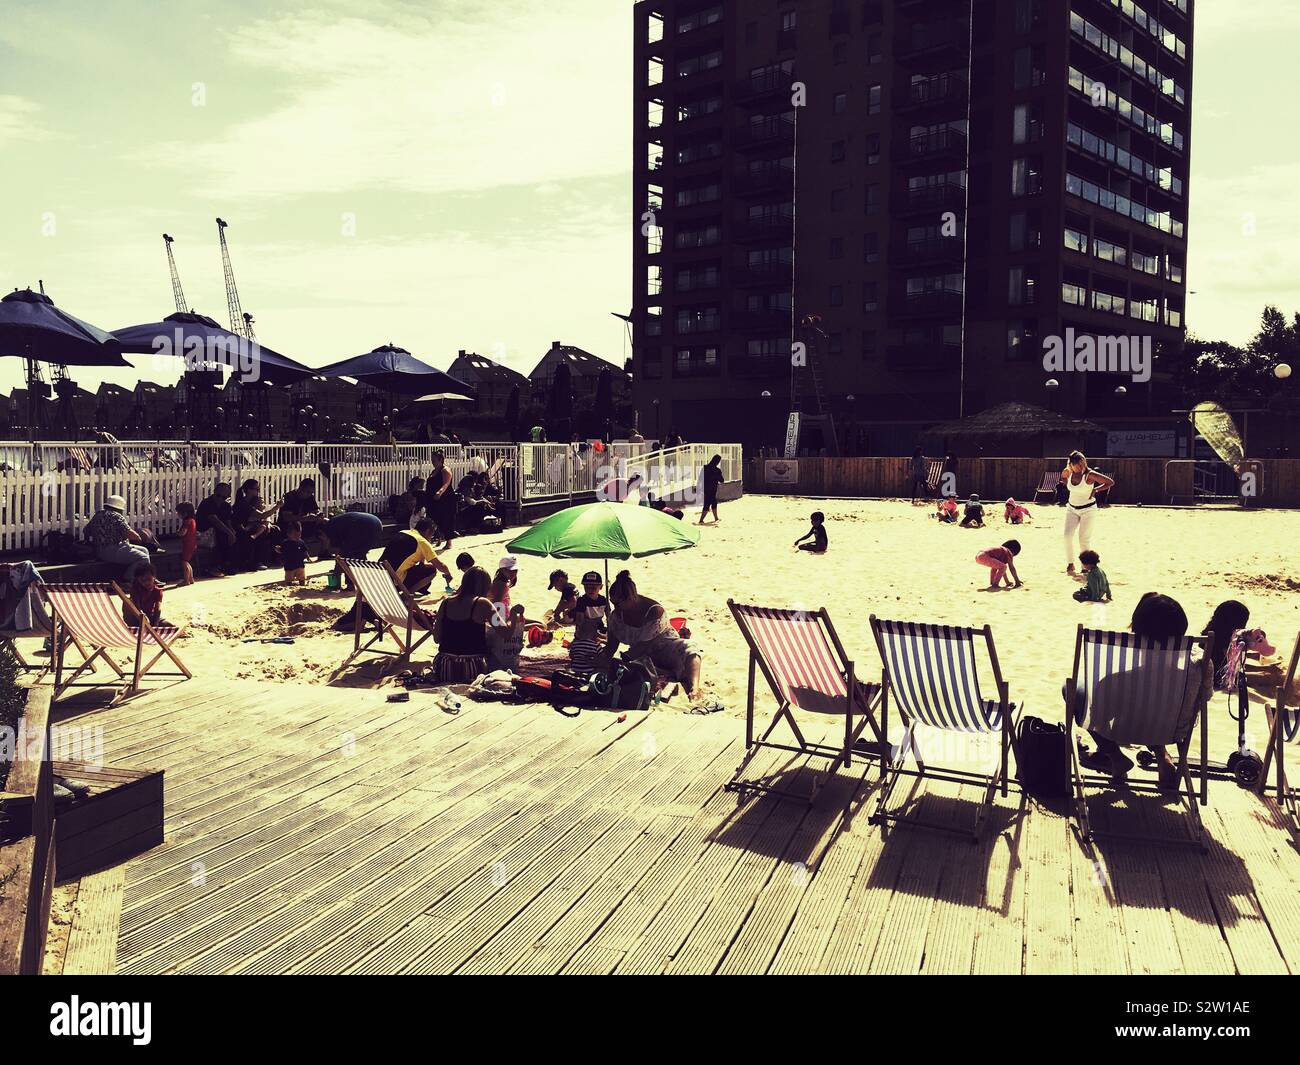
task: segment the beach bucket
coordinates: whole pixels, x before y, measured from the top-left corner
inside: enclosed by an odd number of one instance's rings
[[[669,620],[671,625],[679,634],[688,620],[684,617],[674,617]]]
[[[334,591],[341,590],[341,574],[336,572],[332,572],[327,575],[327,585],[328,589]]]

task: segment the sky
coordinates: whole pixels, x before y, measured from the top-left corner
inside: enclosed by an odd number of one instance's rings
[[[5,0],[0,29],[0,292],[38,283],[69,312],[109,329],[159,319],[174,310],[161,233],[171,233],[188,305],[225,323],[228,319],[214,217],[224,217],[243,306],[255,316],[259,340],[310,365],[323,365],[392,341],[444,369],[463,347],[527,371],[557,338],[619,362],[627,355],[623,323],[610,315],[631,305],[632,0],[470,0],[158,3],[139,0]],[[1198,335],[1240,342],[1252,335],[1265,302],[1300,311],[1300,141],[1290,133],[1299,77],[1292,46],[1300,31],[1300,5],[1288,0],[1200,0],[1195,24],[1188,325]],[[19,383],[20,360],[2,358],[0,390]],[[102,377],[130,384],[140,372],[121,369]],[[92,389],[101,376],[80,368],[73,375]],[[167,381],[169,375],[141,362],[146,376]]]

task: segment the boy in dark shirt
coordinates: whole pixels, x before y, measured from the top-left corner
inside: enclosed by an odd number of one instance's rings
[[[969,527],[980,528],[984,527],[984,509],[977,494],[972,494],[965,505],[963,517],[960,526],[965,528]]]
[[[828,547],[828,536],[824,525],[825,519],[823,512],[818,511],[811,514],[811,526],[810,531],[795,541],[795,545],[798,549],[815,553],[824,553]],[[812,538],[812,543],[805,543],[810,537]]]
[[[305,584],[305,565],[308,555],[308,547],[302,537],[303,531],[301,522],[295,519],[286,523],[284,528],[285,538],[275,549],[282,561],[285,582],[289,584]]]

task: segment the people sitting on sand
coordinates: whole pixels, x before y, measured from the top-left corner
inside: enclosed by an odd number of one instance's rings
[[[613,606],[609,619],[609,636],[604,656],[611,659],[620,645],[628,648],[625,659],[648,657],[661,675],[680,682],[689,695],[698,688],[701,671],[701,655],[698,647],[681,637],[670,623],[662,606],[654,600],[639,594],[629,571],[624,570],[619,573],[610,588],[610,600]]]
[[[558,591],[560,598],[555,607],[542,616],[549,627],[559,627],[571,625],[574,621],[573,613],[578,595],[578,591],[575,585],[569,581],[566,571],[559,569],[552,571],[549,578],[548,589]]]
[[[305,585],[306,579],[305,566],[309,554],[308,547],[303,537],[303,528],[300,522],[294,520],[283,526],[284,538],[274,549],[284,570],[284,582],[288,584]]]
[[[498,606],[498,613],[504,617],[510,608],[511,602],[511,591],[517,582],[519,576],[517,558],[508,555],[501,558],[493,578],[489,593],[489,597],[494,604]]]
[[[1101,568],[1098,552],[1090,550],[1080,552],[1079,559],[1086,581],[1085,586],[1076,590],[1072,595],[1076,600],[1082,602],[1110,602],[1111,592],[1107,576]]]
[[[794,542],[794,546],[800,550],[816,553],[825,553],[828,547],[828,537],[825,525],[825,517],[823,512],[815,511],[810,516],[811,526],[808,532]]]
[[[470,470],[461,480],[457,488],[459,508],[456,524],[458,530],[466,534],[483,530],[486,519],[495,516],[497,500],[501,492],[489,479],[485,459],[476,455],[471,461]]]
[[[670,506],[662,499],[647,493],[648,499],[648,505],[653,509],[679,520],[684,520],[684,512],[681,508],[674,506]]]
[[[1018,525],[1033,520],[1028,507],[1017,502],[1013,497],[1009,497],[1004,507],[1004,523]]]
[[[469,569],[476,564],[472,555],[467,552],[460,552],[455,559],[455,565],[458,572],[462,575]]]
[[[152,563],[147,563],[137,571],[129,585],[128,592],[131,605],[154,627],[162,625],[161,608],[163,596],[163,587],[157,578],[157,572]],[[123,620],[128,626],[136,627],[140,626],[139,615],[123,602]]]
[[[1158,641],[1165,641],[1186,636],[1188,621],[1182,606],[1171,597],[1154,592],[1146,592],[1137,604],[1131,618],[1130,631],[1141,637]],[[1123,752],[1119,744],[1107,737],[1089,729],[1095,748],[1091,751],[1080,749],[1080,760],[1085,767],[1116,776],[1124,776],[1133,766],[1133,762]],[[1212,674],[1206,671],[1203,685],[1189,685],[1183,705],[1183,712],[1174,735],[1181,741],[1194,725],[1200,707],[1210,694],[1213,682]],[[1177,769],[1164,746],[1149,748],[1157,763],[1161,790],[1176,790],[1178,786]],[[1203,671],[1203,657],[1199,651],[1193,651],[1191,667],[1194,673]],[[1130,677],[1129,681],[1136,691],[1141,687],[1141,677]],[[1078,720],[1084,720],[1087,712],[1080,710]]]
[[[958,505],[954,497],[942,497],[936,505],[936,517],[941,523],[954,524],[958,523]]]
[[[304,541],[317,536],[326,519],[321,512],[316,496],[316,486],[313,478],[303,478],[297,487],[285,494],[280,504],[277,520],[283,531],[291,521],[298,521],[302,527]]]
[[[609,602],[602,593],[602,580],[599,573],[590,571],[582,577],[583,595],[576,600],[573,614],[575,626],[574,637],[569,646],[570,665],[573,669],[583,674],[594,672],[598,667],[608,628]]]
[[[494,615],[494,608],[488,597],[492,579],[482,567],[474,566],[465,573],[456,594],[441,600],[433,622],[433,637],[439,648],[433,664],[434,677],[437,683],[468,683],[489,670],[487,628]]]
[[[269,519],[278,509],[277,505],[264,506],[258,480],[249,478],[241,485],[232,508],[233,524],[239,536],[237,550],[242,569],[266,569],[272,559],[275,545],[281,537],[279,530],[272,527]]]
[[[232,486],[228,483],[217,483],[211,495],[201,501],[196,511],[196,523],[199,534],[211,534],[216,565],[213,575],[220,576],[237,572],[236,554],[238,535],[234,525],[233,508],[231,504]]]
[[[987,590],[998,591],[1003,583],[1008,588],[1023,586],[1014,566],[1015,557],[1020,553],[1021,545],[1017,540],[1008,540],[998,547],[991,548],[976,555],[976,562],[990,568],[990,582]]]
[[[395,525],[400,529],[413,529],[417,521],[426,516],[424,504],[425,480],[419,476],[409,479],[407,488],[404,493],[390,497],[389,504],[390,515]]]
[[[92,545],[98,560],[123,566],[122,579],[129,584],[144,567],[150,565],[150,556],[144,533],[130,524],[125,517],[125,498],[118,495],[111,495],[105,498],[102,508],[90,519],[84,530],[85,537]]]
[[[984,528],[984,508],[977,494],[972,494],[965,505],[964,511],[960,526],[964,528]]]

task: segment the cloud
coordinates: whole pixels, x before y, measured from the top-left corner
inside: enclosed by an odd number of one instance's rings
[[[235,77],[242,66],[260,81],[284,84],[284,101],[204,142],[170,142],[147,151],[145,160],[191,173],[196,194],[241,199],[392,189],[430,193],[546,183],[573,176],[576,164],[587,177],[630,170],[630,10],[571,3],[491,8],[471,21],[454,6],[427,17],[403,16],[385,23],[309,13],[261,21],[237,29],[227,38]],[[209,107],[220,107],[221,84],[209,84]],[[609,92],[610,85],[626,86],[626,92]]]
[[[36,126],[36,117],[41,111],[40,106],[33,101],[20,96],[0,94],[0,148],[21,140],[45,139],[52,135],[47,131]]]

